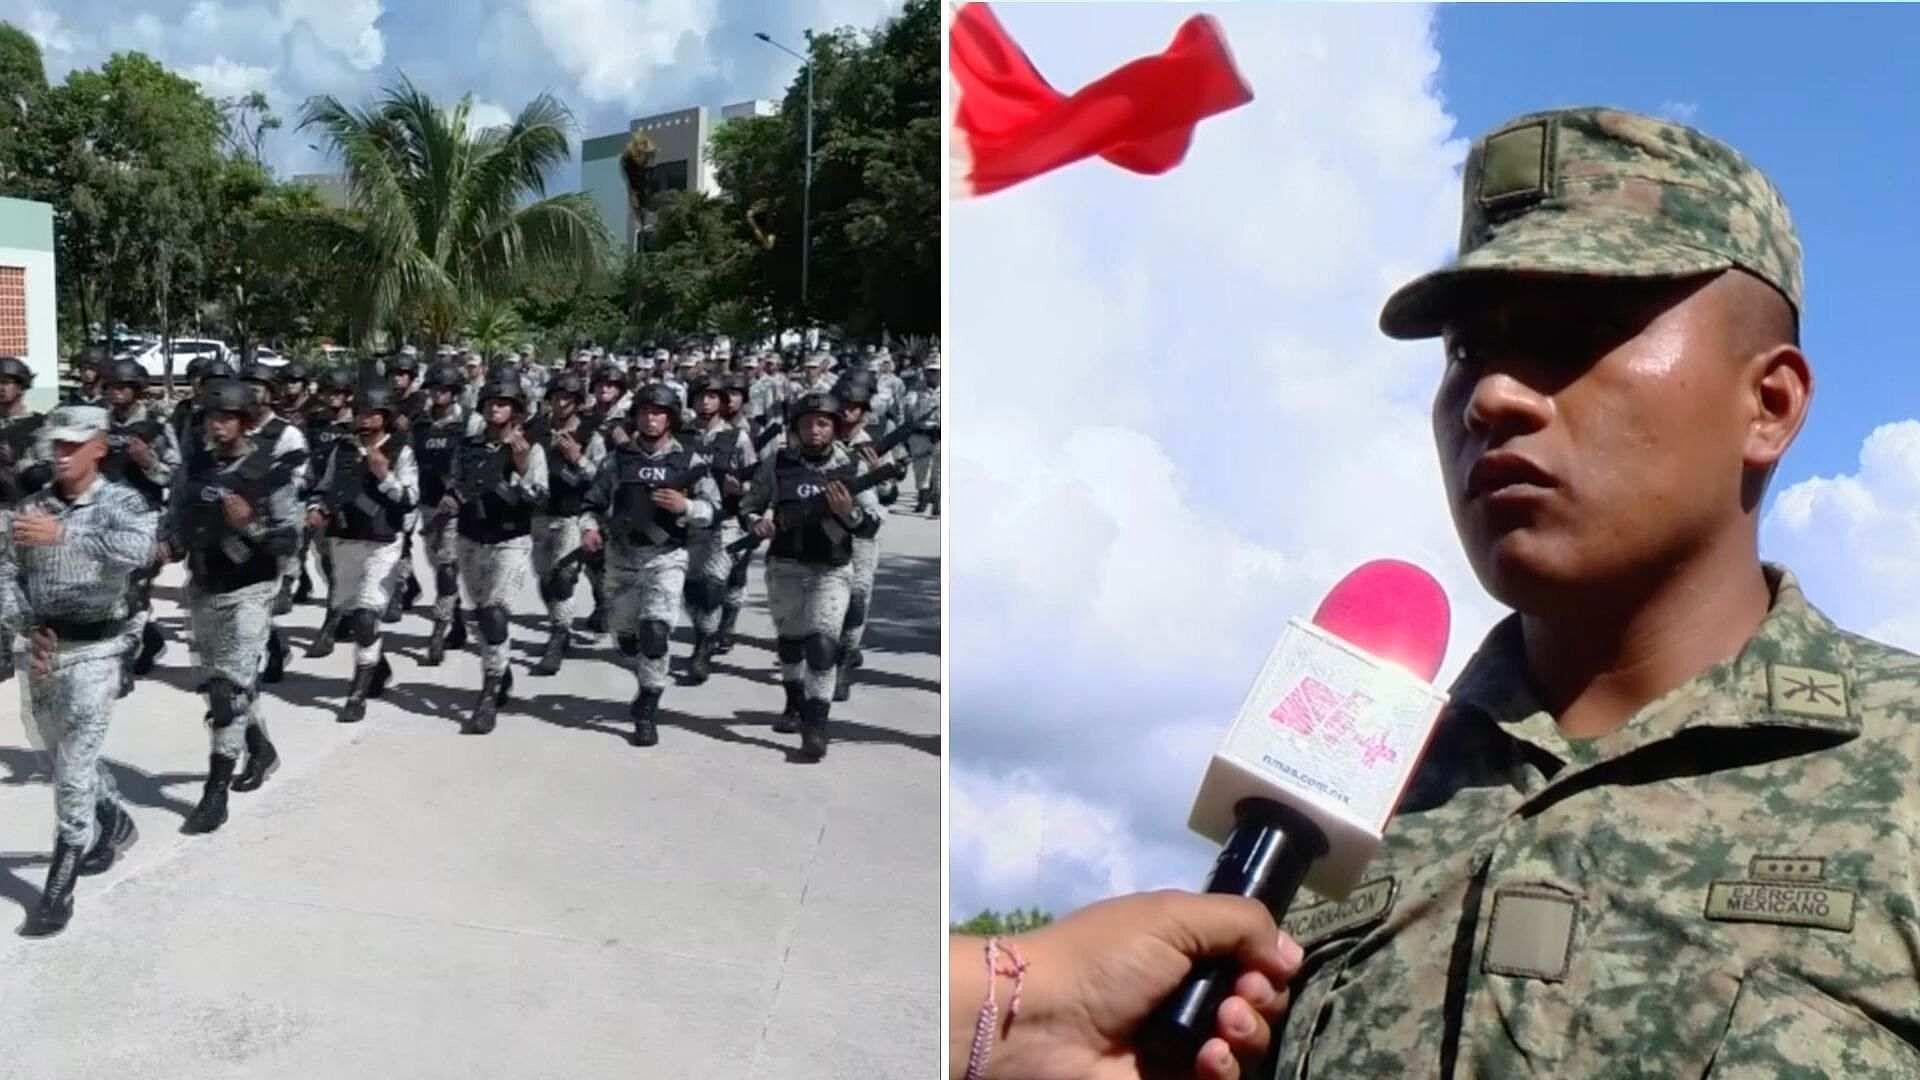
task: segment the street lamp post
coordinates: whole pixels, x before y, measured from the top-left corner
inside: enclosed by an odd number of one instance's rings
[[[755,37],[801,60],[806,70],[807,106],[805,121],[805,150],[803,192],[803,221],[801,281],[801,297],[803,310],[808,308],[810,248],[810,198],[813,167],[813,122],[814,106],[813,63],[811,59],[775,41],[765,32],[757,32]],[[803,31],[811,48],[811,30]]]

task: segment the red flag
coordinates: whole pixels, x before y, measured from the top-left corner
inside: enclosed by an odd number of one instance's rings
[[[1185,21],[1166,51],[1132,61],[1068,97],[1051,87],[1002,28],[986,3],[967,3],[956,14],[950,38],[950,70],[956,85],[952,142],[957,188],[964,195],[986,194],[1095,154],[1130,171],[1151,175],[1165,172],[1183,161],[1198,121],[1252,101],[1253,94],[1241,78],[1215,19],[1201,14]]]

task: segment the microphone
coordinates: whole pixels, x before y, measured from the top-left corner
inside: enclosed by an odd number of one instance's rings
[[[1354,569],[1328,593],[1310,623],[1292,618],[1271,652],[1202,779],[1189,819],[1190,829],[1223,845],[1205,891],[1258,898],[1281,921],[1302,884],[1337,902],[1358,884],[1447,699],[1431,685],[1445,654],[1450,624],[1449,603],[1439,583],[1421,568],[1397,560],[1377,560]],[[1145,1060],[1165,1068],[1184,1071],[1215,1029],[1219,1005],[1230,993],[1240,971],[1232,956],[1201,960],[1178,990],[1149,1016],[1135,1042]]]

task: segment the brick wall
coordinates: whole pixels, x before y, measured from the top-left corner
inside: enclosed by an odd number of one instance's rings
[[[24,267],[0,266],[0,355],[25,357],[28,349],[26,291],[26,273]]]

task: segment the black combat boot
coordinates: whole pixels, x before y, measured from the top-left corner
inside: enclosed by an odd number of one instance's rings
[[[231,790],[244,792],[259,789],[279,766],[279,754],[261,726],[249,724],[245,733],[247,755],[245,767],[231,784]]]
[[[403,609],[412,607],[422,593],[423,589],[413,570],[409,569],[404,583],[403,602]]]
[[[228,820],[227,795],[236,764],[236,758],[213,754],[209,760],[209,775],[204,785],[201,799],[182,826],[182,833],[193,834],[211,833],[221,827]]]
[[[305,656],[310,659],[319,659],[329,657],[336,646],[336,634],[341,613],[330,611],[323,620],[316,637],[305,652]]]
[[[337,720],[342,723],[353,723],[361,721],[365,717],[366,703],[379,671],[379,664],[356,665],[348,697]]]
[[[166,645],[165,638],[158,626],[150,621],[143,628],[141,638],[141,647],[132,664],[132,673],[137,676],[146,676],[151,672],[158,657],[164,652]]]
[[[551,633],[539,661],[530,669],[530,673],[537,676],[551,676],[558,673],[565,657],[570,631],[563,626],[556,624]]]
[[[272,610],[274,615],[282,615],[290,613],[293,607],[294,599],[291,589],[291,581],[283,578],[280,583],[280,587],[275,599]]]
[[[49,869],[47,880],[40,902],[31,912],[19,932],[25,937],[48,937],[58,934],[67,926],[73,912],[73,893],[83,852],[79,846],[62,840],[57,843]]]
[[[130,847],[138,839],[138,833],[131,816],[125,809],[110,801],[102,800],[95,803],[97,838],[79,864],[78,873],[82,875],[95,875],[110,869],[121,852]]]
[[[283,680],[285,665],[289,652],[282,632],[277,626],[269,629],[266,653],[266,663],[260,679],[265,683],[277,683]]]
[[[310,575],[307,569],[303,566],[299,574],[297,586],[292,594],[292,598],[295,603],[305,603],[312,597],[312,584]]]
[[[821,700],[806,700],[803,704],[800,724],[801,742],[801,758],[816,762],[826,755],[829,740],[827,727],[830,702]]]
[[[479,696],[470,715],[461,730],[466,734],[487,734],[494,730],[496,710],[504,690],[502,676],[488,673],[485,677]]]
[[[924,513],[927,508],[929,500],[928,492],[924,489],[917,489],[914,513]]]
[[[854,661],[853,651],[843,646],[840,658],[836,667],[834,691],[831,698],[835,702],[847,702],[850,698]]]
[[[937,486],[932,489],[930,497],[931,516],[937,518],[941,516],[941,495],[940,490]]]
[[[733,632],[740,610],[739,605],[728,604],[723,605],[720,623],[714,638],[713,655],[724,655],[733,649]]]
[[[451,628],[446,640],[447,647],[453,649],[463,648],[467,642],[467,626],[463,610],[457,600],[453,612]]]
[[[444,660],[452,620],[441,620],[435,619],[427,648],[426,656],[422,662],[422,666],[439,666]]]
[[[381,619],[382,623],[391,624],[398,623],[402,618],[407,605],[404,587],[393,589]]]
[[[713,647],[713,640],[710,636],[701,634],[696,628],[694,635],[694,646],[687,673],[686,686],[701,685],[708,681],[711,673],[711,659]]]
[[[639,689],[630,707],[630,716],[635,724],[635,730],[629,737],[630,744],[637,747],[649,747],[657,744],[658,738],[656,721],[662,689]]]
[[[785,709],[780,718],[774,722],[773,732],[783,734],[791,734],[795,732],[802,715],[802,707],[804,699],[804,682],[783,682],[783,687],[786,697]]]
[[[495,702],[496,706],[506,705],[514,686],[513,670],[509,665],[503,672],[502,678],[495,696]]]
[[[368,691],[368,698],[373,699],[378,699],[382,697],[391,679],[393,671],[384,651],[374,666],[375,670],[372,682]]]

